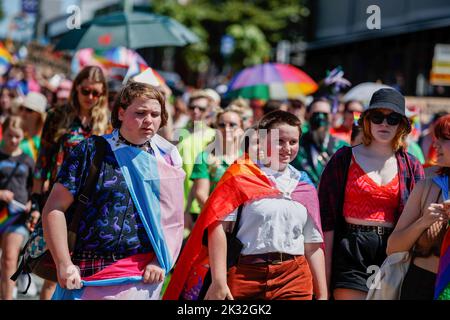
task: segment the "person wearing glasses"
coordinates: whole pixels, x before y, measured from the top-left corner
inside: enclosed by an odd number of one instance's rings
[[[210,194],[214,189],[220,179],[227,169],[240,155],[240,138],[243,133],[243,122],[238,112],[227,109],[217,115],[216,126],[218,130],[215,141],[207,146],[206,150],[200,153],[196,159],[190,179],[193,181],[193,193],[201,208],[203,207]]]
[[[201,210],[199,205],[195,198],[192,188],[194,183],[189,179],[193,170],[195,161],[197,157],[214,138],[216,131],[207,125],[207,121],[212,109],[212,101],[209,94],[203,90],[196,90],[191,95],[188,104],[188,113],[190,120],[184,129],[178,130],[178,136],[175,135],[174,140],[181,141],[176,145],[183,160],[183,169],[186,173],[186,177],[184,186],[185,198],[185,224],[189,230],[188,226],[192,226],[196,220]]]
[[[319,196],[322,226],[324,233],[327,274],[327,281],[336,300],[364,300],[371,285],[369,277],[374,274],[374,266],[380,267],[386,257],[387,241],[401,214],[408,198],[417,181],[424,179],[424,172],[421,164],[416,158],[405,151],[405,140],[411,130],[411,126],[405,115],[405,99],[400,93],[392,89],[381,89],[373,94],[369,107],[360,117],[359,124],[362,129],[362,143],[353,147],[345,147],[336,152],[327,165],[322,175],[318,190]]]
[[[73,81],[69,99],[67,104],[49,110],[44,126],[41,138],[41,146],[38,155],[34,175],[32,202],[32,210],[40,212],[44,205],[47,193],[52,189],[61,166],[74,147],[93,134],[98,135],[106,134],[109,127],[108,92],[106,80],[103,72],[99,67],[89,66],[80,71]],[[46,281],[41,292],[41,299],[50,299],[56,285]]]
[[[325,98],[317,98],[307,108],[307,118],[309,126],[309,131],[305,133],[300,141],[300,147],[297,155],[292,164],[296,169],[307,172],[315,186],[318,185],[321,174],[330,158],[334,153],[342,147],[348,145],[346,142],[335,137],[330,134],[331,112],[331,103]]]
[[[19,107],[19,114],[26,125],[24,128],[25,134],[24,138],[20,144],[21,149],[35,161],[37,160],[38,153],[40,146],[42,131],[46,116],[47,98],[43,94],[36,92],[29,92]]]
[[[352,125],[353,127],[355,113],[361,113],[365,110],[361,102],[357,100],[350,100],[345,103],[343,113],[343,123],[339,127],[335,128],[331,128],[330,131],[331,135],[344,141],[350,145],[351,141]]]

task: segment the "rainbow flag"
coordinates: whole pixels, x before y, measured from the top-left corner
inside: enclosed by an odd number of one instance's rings
[[[143,284],[142,277],[146,267],[155,257],[166,274],[172,269],[182,245],[184,225],[183,194],[183,185],[185,174],[181,167],[181,159],[175,146],[156,134],[152,139],[151,144],[154,155],[140,149],[119,143],[117,130],[111,134],[104,137],[110,145],[118,162],[125,180],[132,199],[154,250],[154,254],[140,254],[122,259],[91,276],[82,279],[83,288],[76,290],[68,290],[58,287],[53,297],[54,300],[93,299],[105,299],[119,294],[116,298],[129,299],[158,299],[162,288],[163,282],[152,285]],[[149,294],[145,297],[133,296],[136,288],[141,288]],[[128,294],[126,289],[127,285],[129,289]]]
[[[358,112],[354,111],[353,114],[354,120],[354,124],[357,125],[362,113],[360,112]]]
[[[169,284],[164,295],[164,300],[177,300],[181,297],[186,300],[198,300],[206,275],[209,269],[208,248],[202,241],[205,230],[216,222],[221,220],[242,204],[251,201],[267,197],[276,196],[282,193],[275,188],[274,184],[248,156],[244,156],[229,167],[208,199],[195,225],[175,268]],[[316,189],[304,172],[299,172],[299,181],[297,187],[291,195],[292,199],[305,206],[319,230],[321,230],[319,203]]]
[[[435,290],[435,299],[440,300],[450,300],[450,229],[449,227],[442,243],[440,257],[438,273],[436,281]],[[449,185],[448,176],[437,176],[432,179],[441,188],[444,201],[449,200],[448,187]]]
[[[12,201],[3,207],[0,211],[0,234],[8,227],[15,223],[22,215],[25,211],[25,206],[15,200],[12,200]]]
[[[436,282],[435,293],[435,299],[440,300],[450,300],[450,223],[442,245],[440,257],[439,270]]]
[[[0,42],[0,75],[2,75],[6,73],[10,66],[13,60],[13,58],[12,56],[6,48]]]

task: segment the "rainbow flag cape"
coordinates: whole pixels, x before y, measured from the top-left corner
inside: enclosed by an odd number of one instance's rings
[[[122,259],[92,276],[82,279],[83,288],[76,290],[66,290],[59,287],[52,299],[101,299],[112,296],[116,293],[114,286],[127,286],[134,287],[142,285],[142,276],[146,265],[156,256],[158,262],[168,275],[177,258],[183,241],[184,218],[183,203],[183,185],[185,174],[181,167],[181,158],[175,146],[156,134],[152,139],[151,143],[153,154],[119,143],[117,130],[111,134],[103,136],[110,145],[120,166],[133,202],[140,217],[153,248],[154,254],[141,254]],[[163,282],[151,286],[145,285],[146,290],[151,289],[150,299],[158,299]],[[102,287],[100,291],[98,287]]]
[[[435,290],[435,299],[440,300],[450,300],[450,229],[449,227],[442,243],[440,257],[438,273],[436,281]],[[441,187],[444,201],[448,199],[448,176],[438,176],[433,178],[433,181]]]
[[[221,220],[242,204],[266,197],[276,196],[282,194],[272,182],[248,156],[245,155],[229,167],[208,199],[179,258],[164,296],[163,300],[177,300],[181,298],[188,300],[198,300],[209,266],[207,246],[202,243],[204,232],[216,221]],[[321,230],[318,196],[315,187],[304,172],[299,172],[299,177],[298,185],[291,195],[292,199],[305,206],[319,230]]]

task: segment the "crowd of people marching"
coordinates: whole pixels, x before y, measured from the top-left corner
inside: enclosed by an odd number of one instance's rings
[[[406,105],[404,96],[396,90],[387,88],[374,93],[367,107],[355,100],[342,103],[334,113],[332,103],[325,95],[308,102],[298,100],[266,101],[263,106],[244,99],[227,101],[212,89],[191,90],[175,96],[167,85],[158,87],[132,79],[122,85],[113,84],[98,66],[85,67],[71,80],[67,79],[54,88],[37,75],[32,65],[12,66],[2,78],[0,86],[0,171],[1,299],[12,299],[17,295],[16,281],[31,271],[46,279],[40,291],[40,299],[206,299],[361,300],[375,296],[387,299],[450,299],[450,201],[448,197],[448,177],[450,173],[450,115],[445,112],[436,113],[419,131],[416,126],[419,115]],[[376,266],[383,273],[397,272],[383,278],[378,288],[371,281]],[[391,261],[397,253],[408,257],[401,261],[404,272],[400,275]],[[37,272],[45,253],[51,258],[44,275]]]

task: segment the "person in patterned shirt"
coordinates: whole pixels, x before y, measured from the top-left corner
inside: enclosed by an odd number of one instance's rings
[[[69,154],[71,149],[93,134],[100,135],[106,133],[109,124],[108,95],[106,80],[103,71],[98,67],[90,66],[81,70],[74,80],[70,95],[69,102],[65,105],[49,110],[43,129],[40,147],[34,173],[32,203],[33,201],[33,211],[40,211],[48,194],[56,180],[57,175],[63,162]],[[41,299],[50,299],[55,287],[54,283],[46,281],[41,292]]]
[[[155,133],[166,124],[168,116],[163,95],[158,89],[146,84],[133,82],[122,89],[112,111],[112,123],[115,129],[112,134],[100,137],[94,136],[83,141],[76,147],[72,149],[62,166],[43,212],[43,225],[45,238],[57,268],[58,286],[53,299],[69,299],[72,293],[81,287],[81,280],[88,281],[100,273],[105,274],[115,265],[127,262],[121,270],[127,273],[133,272],[142,275],[142,281],[94,287],[86,286],[85,291],[90,300],[94,291],[96,300],[114,296],[124,300],[131,297],[137,299],[147,299],[156,298],[162,286],[166,270],[157,258],[158,245],[161,241],[157,234],[148,235],[149,221],[142,213],[145,208],[145,199],[138,197],[130,187],[127,173],[132,172],[138,167],[140,162],[125,162],[127,170],[123,170],[123,161],[117,150],[123,147],[129,153],[133,153],[133,159],[146,156],[146,161],[153,156],[167,166],[168,170],[181,172],[181,157],[175,147]],[[70,256],[67,243],[60,240],[66,236],[63,227],[73,214],[73,202],[80,194],[86,181],[88,172],[97,151],[95,139],[105,139],[105,154],[99,169],[99,174],[94,193],[80,218],[74,252]],[[183,221],[183,173],[179,178],[179,186],[165,193],[170,195],[178,194],[178,206],[178,217],[176,221],[165,214],[169,212],[161,209],[160,214],[170,221],[173,228],[177,224],[179,229],[178,235],[182,235]],[[75,265],[79,271],[73,279],[67,270],[74,270]],[[158,192],[161,198],[164,189],[160,178]],[[181,248],[182,236],[178,239]],[[176,203],[171,203],[171,207],[175,207]],[[106,279],[115,279],[113,275]],[[156,238],[156,243],[151,241]]]

